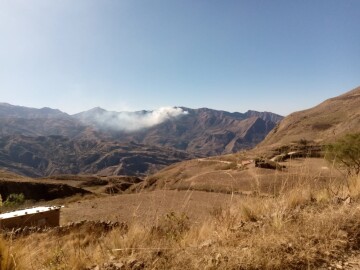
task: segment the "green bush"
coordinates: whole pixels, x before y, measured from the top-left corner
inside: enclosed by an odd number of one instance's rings
[[[346,171],[348,175],[360,175],[360,133],[356,133],[354,134],[347,134],[342,138],[333,143],[326,146],[325,158],[332,163],[337,167]]]
[[[3,202],[3,206],[8,207],[20,205],[24,203],[25,202],[25,198],[24,194],[20,193],[21,194],[11,194],[7,197],[6,201]]]

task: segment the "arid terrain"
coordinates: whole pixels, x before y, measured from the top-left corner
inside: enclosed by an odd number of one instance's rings
[[[228,168],[217,171],[219,178],[208,177],[209,181],[206,186],[212,188],[204,192],[204,179],[188,178],[194,183],[199,181],[203,184],[199,186],[194,184],[180,189],[176,186],[144,188],[128,194],[106,194],[95,188],[92,195],[70,197],[46,202],[65,205],[61,212],[61,225],[65,228],[71,224],[87,220],[61,233],[53,230],[16,236],[11,242],[6,242],[11,253],[15,255],[17,265],[26,269],[29,264],[47,269],[54,266],[64,269],[71,266],[77,269],[95,269],[97,264],[102,269],[146,269],[154,267],[158,269],[183,269],[181,261],[186,260],[189,269],[210,268],[230,269],[241,265],[245,269],[304,269],[308,268],[339,269],[336,265],[345,269],[356,269],[356,259],[358,225],[357,221],[360,216],[357,197],[360,192],[357,180],[347,189],[336,190],[342,179],[337,171],[333,171],[322,159],[301,158],[285,162],[288,171],[280,171],[251,167],[245,170],[248,174],[245,181],[232,179],[233,191],[223,189],[223,185],[214,185],[215,179],[229,184],[231,182],[220,177],[223,173],[238,176],[239,172],[237,168]],[[99,236],[96,225],[85,226],[93,221],[119,222],[127,226],[104,231]],[[269,189],[268,185],[271,179],[278,179],[277,185],[271,184],[274,188]],[[245,184],[252,181],[258,185]],[[77,180],[68,182],[76,185]],[[63,180],[44,180],[62,182]],[[241,183],[245,183],[243,191]],[[143,185],[146,180],[138,184]]]
[[[206,157],[194,155],[178,160],[172,160],[171,165],[159,168],[151,174],[135,176],[106,173],[101,169],[79,174],[57,174],[36,178],[17,174],[7,169],[0,170],[0,190],[3,200],[11,193],[24,193],[26,201],[20,207],[44,205],[62,205],[59,227],[51,229],[33,228],[5,231],[0,239],[0,269],[90,269],[94,270],[131,269],[360,269],[360,175],[351,175],[326,158],[326,143],[336,140],[343,133],[358,132],[359,99],[360,87],[341,96],[329,100],[312,109],[292,114],[281,121],[257,147],[216,156]],[[349,103],[344,111],[340,105],[343,100]],[[150,151],[138,152],[138,156],[145,157]],[[119,166],[119,160],[114,158],[114,167]],[[169,135],[169,141],[175,140],[176,135]],[[229,121],[225,115],[221,123]],[[167,122],[168,128],[177,126]],[[12,210],[3,206],[1,211]],[[104,148],[102,155],[110,151]],[[158,131],[152,131],[155,138]]]

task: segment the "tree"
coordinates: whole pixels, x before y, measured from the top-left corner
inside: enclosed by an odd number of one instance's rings
[[[336,166],[340,169],[346,170],[346,171],[349,176],[354,175],[360,175],[360,133],[356,133],[354,134],[348,134],[343,137],[335,142],[330,144],[326,146],[326,151],[325,158]]]

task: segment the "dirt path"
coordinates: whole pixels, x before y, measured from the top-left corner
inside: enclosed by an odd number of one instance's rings
[[[197,161],[202,162],[217,162],[226,164],[230,164],[233,162],[221,160],[212,159],[208,159],[200,158],[202,159],[197,159]]]

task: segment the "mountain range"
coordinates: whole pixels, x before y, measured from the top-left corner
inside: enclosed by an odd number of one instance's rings
[[[192,109],[183,107],[165,108],[153,111],[123,112],[110,112],[100,108],[96,108],[74,115],[69,115],[61,111],[49,108],[38,109],[12,105],[5,103],[0,103],[0,167],[25,175],[36,177],[58,174],[73,174],[134,175],[146,175],[175,162],[190,158],[232,153],[242,149],[248,149],[261,142],[282,118],[282,116],[267,112],[249,111],[245,113],[232,113],[204,108],[198,109]]]
[[[216,155],[236,152],[241,149],[247,149],[252,147],[262,141],[265,137],[283,117],[272,113],[251,111],[244,113],[219,111],[206,108],[194,109],[179,107],[184,113],[176,117],[172,117],[156,125],[130,132],[104,125],[102,120],[99,124],[99,119],[109,120],[108,112],[99,108],[88,111],[75,115],[85,126],[93,126],[99,132],[106,130],[107,135],[114,139],[122,141],[135,141],[142,144],[173,148],[202,156]],[[141,112],[127,113],[128,117],[132,114],[138,119],[139,114],[144,115],[151,113],[147,111],[139,111]],[[122,113],[116,113],[112,112],[111,119],[122,119]],[[108,115],[105,119],[103,114]]]

